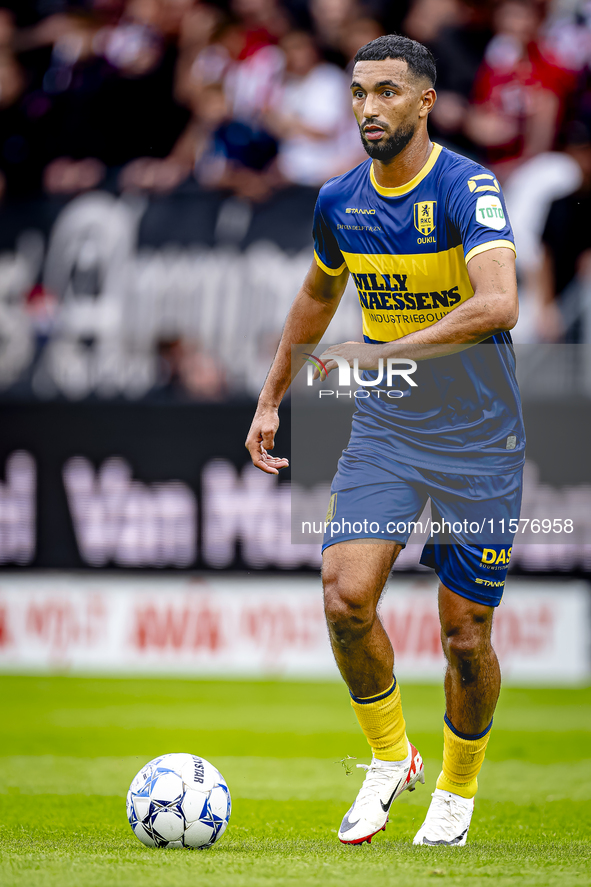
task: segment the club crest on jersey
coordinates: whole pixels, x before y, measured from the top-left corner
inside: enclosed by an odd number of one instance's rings
[[[435,215],[436,201],[424,201],[414,204],[414,227],[424,236],[428,236],[435,229]]]

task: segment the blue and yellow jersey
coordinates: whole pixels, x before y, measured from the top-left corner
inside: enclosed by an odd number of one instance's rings
[[[371,159],[343,175],[328,181],[320,191],[314,217],[315,259],[325,273],[337,276],[347,267],[355,282],[362,310],[364,339],[369,342],[389,342],[430,326],[474,295],[466,265],[476,255],[496,247],[516,249],[501,190],[493,174],[474,162],[435,144],[426,164],[413,180],[397,188],[382,188],[375,180]],[[373,427],[365,427],[366,438],[373,440],[377,432],[381,445],[387,438],[398,457],[412,458],[415,464],[462,473],[500,473],[523,463],[525,442],[510,334],[502,333],[456,355],[419,362],[416,389],[406,389],[400,401],[371,397],[359,401],[351,447],[364,420]],[[384,428],[385,438],[372,426],[377,421]]]

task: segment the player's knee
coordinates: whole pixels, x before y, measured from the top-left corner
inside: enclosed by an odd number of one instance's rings
[[[482,661],[485,659],[490,648],[490,639],[474,626],[463,626],[450,628],[442,630],[442,638],[443,648],[450,665],[458,671],[463,683],[471,683],[477,680]]]
[[[477,640],[473,636],[467,635],[457,634],[447,638],[447,646],[451,659],[460,662],[467,662],[477,660],[481,652],[481,646]]]
[[[372,626],[375,616],[375,610],[369,601],[354,588],[345,581],[336,577],[324,578],[324,606],[327,622],[330,630],[339,642],[344,645],[363,636]]]

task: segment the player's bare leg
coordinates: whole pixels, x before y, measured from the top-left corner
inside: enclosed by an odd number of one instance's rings
[[[443,766],[426,819],[413,841],[417,844],[440,844],[459,847],[465,844],[474,806],[474,799],[477,789],[477,776],[483,761],[493,716],[500,690],[500,667],[490,639],[494,609],[468,600],[440,583],[439,592],[439,605],[442,645],[448,663],[445,678],[446,714],[444,729],[444,757]]]
[[[392,684],[394,653],[390,640],[377,614],[377,605],[392,567],[402,547],[392,542],[353,542],[340,542],[329,547],[323,553],[323,576],[325,611],[331,644],[338,667],[352,694],[359,697],[370,697],[382,692]]]
[[[419,753],[407,740],[399,688],[393,675],[394,651],[377,613],[377,606],[392,566],[402,547],[396,542],[341,542],[325,549],[323,556],[323,575],[325,610],[331,643],[337,664],[350,690],[352,705],[372,750],[373,756],[362,787],[354,803],[343,819],[338,837],[343,843],[354,844],[370,841],[374,834],[385,827],[392,802],[405,790],[413,790],[417,781],[424,782],[423,765]]]
[[[465,734],[478,734],[488,727],[492,719],[499,695],[501,680],[499,663],[491,642],[491,636],[494,608],[479,604],[462,597],[440,583],[439,590],[439,609],[443,650],[448,663],[445,679],[446,711],[449,719],[458,731]]]

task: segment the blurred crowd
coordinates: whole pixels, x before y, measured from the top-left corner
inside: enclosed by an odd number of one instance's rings
[[[350,107],[349,76],[357,48],[384,33],[400,32],[425,44],[434,52],[438,67],[437,100],[430,122],[432,138],[489,166],[503,184],[517,238],[523,316],[516,335],[519,341],[591,342],[591,39],[591,1],[583,0],[300,0],[4,0],[0,7],[0,198],[6,206],[44,194],[66,198],[99,188],[115,193],[169,194],[187,186],[223,192],[248,205],[260,205],[282,189],[299,186],[314,188],[365,159]],[[174,363],[171,348],[162,359]]]
[[[232,0],[222,3],[187,0],[36,0],[16,0],[0,9],[0,147],[1,189],[9,197],[35,193],[72,194],[100,186],[128,191],[169,192],[192,176],[205,188],[222,188],[253,201],[261,201],[285,182],[316,186],[364,158],[348,106],[350,102],[346,69],[359,46],[383,33],[388,15],[372,18],[387,8],[365,9],[355,0],[287,0]]]

